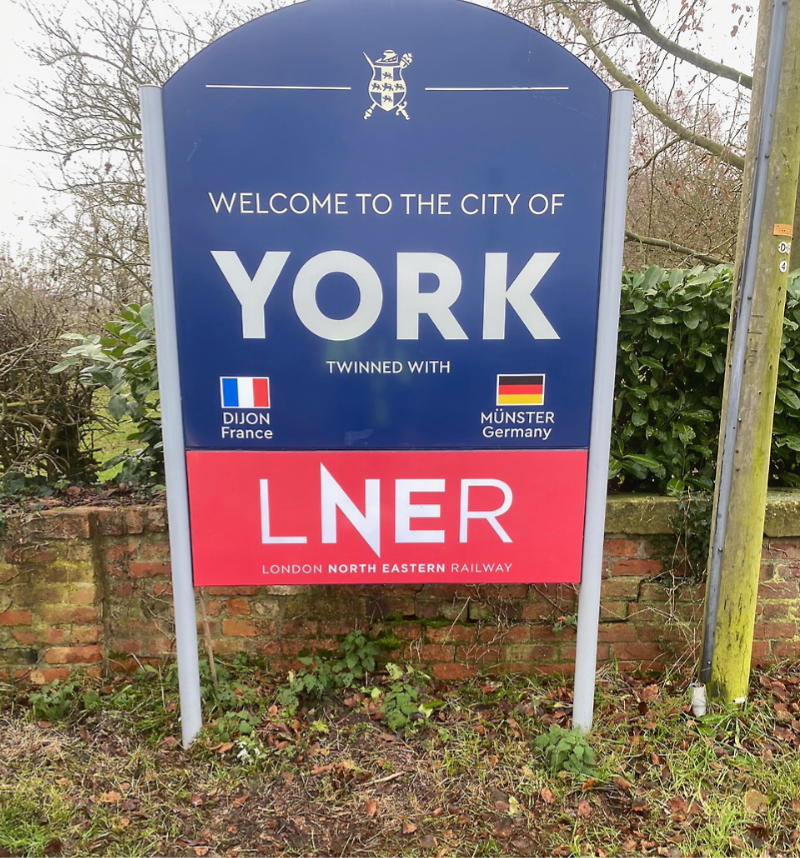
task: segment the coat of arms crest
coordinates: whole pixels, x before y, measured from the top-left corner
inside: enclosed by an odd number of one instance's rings
[[[369,87],[369,93],[372,103],[365,113],[364,119],[368,119],[377,106],[387,112],[394,111],[397,116],[402,115],[406,120],[410,118],[406,110],[407,87],[403,76],[403,70],[412,63],[412,54],[406,53],[400,58],[393,50],[385,50],[381,58],[374,61],[365,53],[364,55],[371,67],[373,75]]]

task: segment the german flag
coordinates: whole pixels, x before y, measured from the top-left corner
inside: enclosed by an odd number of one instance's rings
[[[545,374],[524,375],[520,374],[511,374],[509,375],[497,375],[497,406],[532,405],[544,405]]]

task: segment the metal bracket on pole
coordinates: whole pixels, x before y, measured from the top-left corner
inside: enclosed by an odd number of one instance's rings
[[[193,584],[186,466],[180,388],[170,235],[165,144],[161,87],[142,86],[140,92],[153,300],[157,342],[158,368],[169,524],[169,531],[183,746],[188,747],[202,727],[202,716],[197,639],[195,596]]]
[[[622,262],[626,209],[633,95],[629,89],[612,92],[607,161],[596,353],[588,466],[582,569],[578,614],[573,715],[573,728],[586,733],[591,729],[593,717],[606,500],[618,333]]]

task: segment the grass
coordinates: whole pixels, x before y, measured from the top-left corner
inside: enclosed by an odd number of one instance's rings
[[[152,670],[76,687],[68,715],[56,723],[37,721],[26,688],[0,688],[0,855],[411,855],[661,855],[799,855],[800,789],[800,665],[787,665],[754,683],[749,703],[741,710],[716,709],[699,721],[689,713],[685,677],[669,676],[656,680],[607,675],[598,686],[596,727],[590,739],[599,761],[591,777],[551,771],[532,741],[553,724],[569,727],[570,695],[568,686],[512,678],[454,686],[420,685],[421,698],[443,700],[446,706],[401,734],[388,731],[369,693],[346,691],[288,717],[277,704],[279,682],[264,666],[239,659],[228,667],[216,692],[207,688],[207,727],[190,751],[181,750],[174,674]],[[223,742],[214,723],[225,712],[246,707],[257,726],[253,732]],[[86,711],[84,693],[90,684],[101,700]],[[384,693],[389,681],[381,674],[369,680]]]

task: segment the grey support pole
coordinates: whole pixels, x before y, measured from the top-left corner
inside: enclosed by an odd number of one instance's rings
[[[612,92],[607,162],[597,338],[589,454],[581,584],[579,598],[573,716],[573,728],[586,733],[591,729],[593,717],[606,500],[617,346],[623,246],[625,224],[633,94],[628,89]]]
[[[173,593],[176,633],[182,736],[183,747],[188,747],[202,727],[202,720],[195,601],[192,573],[187,480],[180,391],[175,309],[169,224],[166,161],[161,88],[156,86],[142,86],[140,92],[153,298],[157,341],[158,371],[162,418]]]

